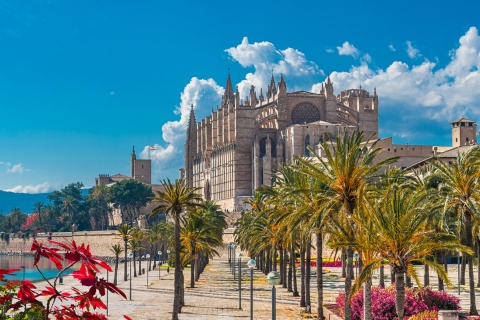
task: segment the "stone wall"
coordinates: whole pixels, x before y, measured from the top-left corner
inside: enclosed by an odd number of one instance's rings
[[[120,243],[123,247],[123,243],[120,239],[117,231],[92,231],[88,232],[82,231],[84,232],[74,232],[72,236],[72,232],[62,232],[52,233],[52,239],[61,243],[65,239],[70,242],[73,238],[78,245],[84,243],[90,245],[90,249],[93,255],[98,256],[114,256],[110,250],[110,249],[113,244]],[[23,238],[18,236],[17,234],[10,234],[7,241],[4,235],[3,240],[0,240],[0,253],[21,252],[30,252],[31,246],[34,239],[32,236]],[[36,240],[43,243],[47,243],[48,234],[44,233],[41,233],[36,236]]]

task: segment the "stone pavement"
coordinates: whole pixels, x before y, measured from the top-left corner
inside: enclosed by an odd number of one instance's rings
[[[195,283],[195,288],[189,288],[190,270],[185,270],[185,304],[179,319],[250,319],[250,295],[249,270],[245,264],[248,259],[242,259],[242,310],[239,309],[238,280],[234,281],[226,255],[219,258],[212,259],[201,276],[199,281]],[[109,319],[123,319],[123,314],[135,319],[171,319],[171,314],[173,303],[173,267],[168,275],[166,269],[162,268],[159,275],[158,269],[148,272],[148,289],[147,287],[147,273],[132,278],[132,301],[129,300],[130,290],[130,281],[123,281],[123,264],[119,265],[118,284],[127,296],[127,300],[117,295],[109,295],[108,304],[109,308],[108,313]],[[267,284],[265,275],[259,271],[254,270],[254,297],[253,301],[254,319],[262,320],[272,319],[271,310],[271,286]],[[277,319],[303,319],[314,318],[314,314],[305,314],[299,306],[299,297],[295,297],[279,284],[277,288]],[[341,268],[324,268],[324,304],[334,303],[336,295],[343,290],[344,279],[340,277]],[[457,278],[457,270],[456,265],[449,265],[449,274],[454,288],[447,290],[450,294],[458,295]],[[468,286],[461,286],[461,302],[462,308],[468,310]],[[315,275],[312,275],[311,290],[312,311],[316,311],[316,302]],[[72,277],[66,276],[63,286],[78,285]],[[431,272],[430,282],[432,287],[436,288],[436,274]],[[326,312],[327,319],[334,320],[339,318]],[[373,280],[375,286],[378,282],[378,272]],[[423,270],[419,270],[420,276],[423,281]],[[113,281],[111,272],[108,280]],[[142,268],[147,265],[142,261]],[[384,274],[389,275],[388,268]],[[387,285],[391,282],[386,280]],[[478,298],[480,291],[477,291]]]
[[[196,320],[205,319],[250,319],[250,271],[245,264],[248,259],[242,259],[242,310],[239,309],[238,278],[235,282],[226,256],[218,258],[212,259],[200,277],[199,281],[195,283],[195,288],[189,288],[190,270],[184,270],[185,282],[185,304],[179,317],[181,319],[192,319]],[[174,273],[172,267],[168,275],[166,269],[161,268],[159,277],[158,269],[148,272],[148,289],[147,287],[147,273],[132,278],[132,301],[129,300],[130,292],[130,280],[123,281],[123,264],[119,264],[118,285],[127,296],[127,300],[117,295],[109,294],[108,303],[108,313],[109,319],[123,319],[123,314],[135,319],[171,319],[171,314],[173,303],[173,281]],[[267,284],[265,275],[259,271],[254,270],[254,297],[253,301],[254,319],[262,320],[272,319],[271,286]],[[299,297],[295,297],[280,285],[277,288],[277,300],[276,311],[277,319],[303,319],[314,318],[313,315],[302,313],[303,308],[299,308]],[[73,285],[78,287],[76,280],[69,276],[65,276],[63,287]],[[113,274],[109,273],[109,281],[113,281]],[[316,297],[312,292],[312,304]],[[339,319],[331,315],[330,320]],[[142,261],[142,269],[147,264]]]

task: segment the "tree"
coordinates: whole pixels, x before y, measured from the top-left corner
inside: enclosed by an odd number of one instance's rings
[[[111,200],[115,208],[119,208],[122,212],[122,216],[130,222],[132,228],[134,219],[138,218],[140,208],[146,205],[152,197],[155,197],[151,187],[134,179],[129,179],[118,182],[110,188]]]
[[[120,239],[123,241],[124,245],[124,281],[127,281],[127,261],[128,245],[134,231],[133,227],[132,229],[128,224],[122,224],[118,229],[120,235]]]
[[[109,188],[103,185],[99,185],[101,186],[96,186],[89,191],[89,195],[86,197],[86,201],[90,217],[90,221],[92,230],[98,230],[100,226],[102,230],[107,229],[110,225],[110,220],[109,218],[112,212],[112,209],[110,205],[110,193]]]
[[[362,232],[366,237],[356,239],[356,243],[343,242],[344,246],[355,246],[362,251],[376,252],[376,256],[369,260],[362,270],[353,287],[349,297],[360,288],[361,284],[370,279],[375,269],[385,264],[390,264],[395,270],[396,306],[398,319],[403,319],[404,313],[405,291],[405,273],[409,274],[416,281],[418,286],[421,287],[420,279],[412,263],[416,262],[429,265],[446,283],[450,284],[448,276],[442,266],[435,261],[424,258],[432,255],[437,250],[459,250],[471,253],[472,252],[468,247],[460,245],[458,239],[450,234],[433,230],[424,230],[433,211],[424,193],[407,188],[388,187],[380,201],[376,200],[366,202],[366,212],[371,220],[371,225],[364,224]],[[352,218],[359,226],[365,218],[355,214]]]
[[[173,218],[175,227],[174,231],[175,255],[174,306],[173,304],[172,320],[178,320],[178,313],[180,313],[182,308],[182,289],[183,285],[182,280],[182,266],[180,257],[181,247],[180,235],[181,233],[181,215],[184,210],[194,210],[201,205],[202,197],[195,192],[199,189],[197,188],[192,188],[187,186],[183,180],[177,180],[172,184],[169,179],[162,181],[163,190],[159,191],[156,191],[157,195],[151,202],[160,203],[152,212],[149,217],[153,217],[161,212],[165,212]]]
[[[345,130],[343,136],[337,136],[336,141],[324,142],[321,146],[325,157],[313,152],[313,157],[317,161],[313,162],[308,159],[296,158],[302,165],[301,171],[318,180],[326,186],[323,196],[324,201],[321,208],[333,217],[343,215],[343,219],[349,222],[348,228],[352,244],[354,240],[356,228],[350,219],[356,208],[364,199],[368,182],[375,178],[382,167],[394,163],[398,158],[392,158],[377,162],[376,158],[382,148],[377,147],[378,139],[372,143],[368,140],[364,142],[364,134],[356,131],[350,134]],[[353,275],[353,247],[347,247],[347,274],[345,280],[345,294],[349,297]],[[351,320],[351,305],[345,302],[345,320]]]
[[[115,262],[114,275],[114,279],[113,284],[116,285],[117,285],[117,276],[118,270],[119,258],[120,254],[124,251],[120,244],[115,244],[111,246],[110,250],[115,256]],[[125,260],[125,265],[127,264]]]
[[[440,178],[440,193],[444,200],[445,206],[453,211],[458,211],[465,228],[466,246],[473,249],[473,219],[475,215],[478,215],[478,211],[480,199],[480,194],[478,189],[480,176],[480,146],[477,144],[464,153],[459,153],[456,160],[450,164],[437,161],[432,164],[436,170],[435,174]],[[478,315],[475,299],[475,288],[473,266],[473,260],[471,255],[467,255],[470,297],[470,315]]]

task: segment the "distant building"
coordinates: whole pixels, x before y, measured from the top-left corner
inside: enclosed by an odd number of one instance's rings
[[[95,186],[104,185],[110,187],[116,183],[124,180],[133,179],[151,186],[154,193],[163,189],[162,185],[151,184],[151,172],[152,168],[150,159],[137,159],[134,146],[130,157],[131,165],[130,176],[120,174],[116,174],[112,176],[108,174],[100,174],[95,180]],[[138,227],[145,228],[148,224],[146,219],[145,219],[158,204],[148,204],[140,209],[140,216],[138,222]],[[112,217],[112,226],[117,226],[124,222],[125,217],[123,217],[121,210],[113,208]]]
[[[363,89],[348,89],[334,96],[333,84],[328,77],[318,93],[299,91],[288,93],[286,83],[282,75],[277,88],[273,76],[264,96],[262,88],[258,96],[253,85],[244,101],[240,99],[238,88],[234,94],[230,76],[228,76],[225,90],[220,107],[213,108],[210,115],[197,123],[192,105],[186,134],[184,167],[179,171],[189,186],[198,188],[205,199],[216,201],[227,212],[239,212],[246,209],[243,202],[254,194],[254,190],[263,185],[273,185],[274,173],[283,163],[292,161],[295,156],[310,156],[309,146],[313,148],[318,154],[322,155],[321,143],[345,132],[363,131],[366,139],[370,137],[377,139],[379,106],[376,90],[371,94]],[[399,156],[398,167],[406,168],[437,155],[454,153],[453,148],[476,144],[476,126],[473,120],[462,118],[452,122],[452,146],[445,147],[424,145],[394,144],[391,137],[382,139],[377,143],[383,150],[378,157],[378,161],[395,156]]]

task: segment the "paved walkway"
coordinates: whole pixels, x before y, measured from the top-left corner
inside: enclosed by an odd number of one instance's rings
[[[185,270],[185,304],[179,319],[249,319],[250,315],[249,269],[245,266],[246,258],[242,262],[242,309],[239,308],[238,280],[234,281],[226,255],[219,258],[212,259],[201,276],[199,281],[195,283],[195,288],[189,288],[190,270]],[[132,300],[129,300],[130,292],[130,281],[123,281],[123,264],[119,265],[118,286],[127,294],[127,300],[117,295],[110,294],[108,304],[109,308],[108,315],[110,319],[122,319],[124,314],[134,319],[171,319],[171,314],[173,303],[173,267],[169,274],[162,268],[159,275],[158,269],[148,272],[148,288],[146,273],[132,279]],[[254,276],[254,299],[253,303],[254,319],[262,320],[271,319],[271,286],[266,283],[265,275],[255,269]],[[299,308],[299,297],[295,297],[280,285],[277,289],[277,319],[302,319],[315,318],[310,314],[302,313],[303,308]],[[336,295],[343,290],[344,279],[340,278],[341,268],[324,268],[324,304],[334,303]],[[449,274],[454,287],[448,291],[452,294],[458,295],[456,266],[449,265]],[[461,286],[461,303],[463,310],[468,309],[468,286]],[[311,286],[312,311],[316,310],[316,301],[315,276],[313,276]],[[66,276],[63,286],[78,285],[72,277]],[[436,274],[431,272],[431,286],[436,288]],[[330,320],[340,319],[327,313],[326,317]],[[378,283],[378,276],[374,276],[374,285]],[[111,273],[109,281],[113,281]],[[142,267],[147,266],[142,261]],[[384,273],[389,276],[389,270]],[[386,279],[386,285],[391,282]],[[479,290],[476,297],[480,296]],[[423,275],[422,269],[419,274]]]

